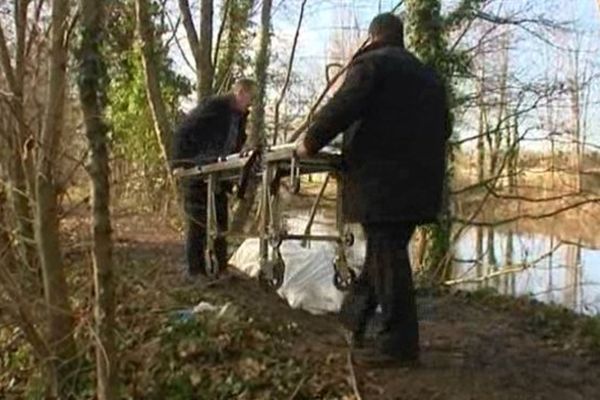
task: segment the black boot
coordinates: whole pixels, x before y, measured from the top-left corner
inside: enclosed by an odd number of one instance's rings
[[[370,348],[353,349],[353,354],[354,360],[357,364],[374,367],[410,367],[410,368],[419,366],[419,354],[414,352],[404,353],[391,353],[383,351],[380,347],[374,347]]]
[[[376,308],[376,303],[373,298],[367,295],[359,295],[353,293],[348,295],[342,305],[339,316],[341,323],[349,332],[348,342],[352,348],[357,349],[368,347],[374,345],[373,341],[367,338],[367,330],[369,323],[373,316]]]

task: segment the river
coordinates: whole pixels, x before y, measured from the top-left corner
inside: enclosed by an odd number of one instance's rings
[[[461,234],[454,246],[454,260],[449,278],[454,281],[455,286],[467,290],[474,290],[487,287],[493,288],[502,294],[517,296],[527,295],[540,301],[562,305],[582,314],[600,315],[600,249],[586,247],[577,237],[566,242],[554,236],[484,228],[467,228]],[[358,267],[364,259],[365,241],[360,228],[352,226],[356,238],[354,246],[348,251],[351,264]],[[332,219],[324,215],[318,215],[312,233],[332,232],[333,227]],[[287,229],[297,232],[303,231],[307,217],[296,214],[286,220]]]

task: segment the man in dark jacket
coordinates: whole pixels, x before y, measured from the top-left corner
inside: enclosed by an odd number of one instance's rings
[[[174,168],[201,165],[216,161],[219,157],[240,151],[246,139],[245,126],[249,108],[255,91],[255,84],[252,80],[242,79],[235,83],[230,94],[222,96],[213,96],[203,99],[200,104],[185,116],[175,133],[172,164]],[[186,254],[188,274],[193,277],[205,272],[206,209],[207,185],[201,178],[185,178],[182,183],[184,196],[184,206],[188,220],[186,236]],[[225,187],[221,187],[216,196],[216,205],[217,221],[220,230],[226,230],[228,217],[227,197]],[[224,238],[218,238],[215,243],[216,257],[221,270],[227,266],[227,246]]]
[[[316,116],[306,135],[296,149],[300,157],[314,154],[343,130],[343,211],[348,222],[361,222],[367,238],[367,255],[364,268],[342,305],[341,319],[353,331],[356,348],[360,346],[368,321],[373,315],[378,304],[382,307],[383,323],[376,349],[357,350],[355,354],[365,362],[412,362],[419,359],[419,332],[408,245],[416,226],[435,221],[440,210],[445,166],[446,142],[450,131],[445,87],[439,77],[404,48],[402,20],[390,13],[377,16],[369,27],[371,43],[354,56],[342,86]]]

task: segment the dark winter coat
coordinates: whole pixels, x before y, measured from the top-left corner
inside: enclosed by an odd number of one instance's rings
[[[314,153],[327,144],[339,133],[343,131],[344,212],[346,219],[353,222],[369,223],[386,222],[407,222],[427,223],[435,221],[440,210],[443,184],[445,173],[446,141],[450,133],[450,125],[446,91],[442,82],[433,70],[425,66],[400,44],[386,42],[370,45],[354,57],[342,86],[316,116],[308,131],[304,142],[310,152]]]
[[[175,131],[171,164],[172,168],[183,167],[191,167],[195,165],[201,165],[215,161],[219,157],[235,152],[239,152],[246,140],[245,128],[247,117],[247,113],[242,114],[233,107],[233,100],[231,96],[212,96],[205,99],[185,116]],[[201,179],[187,178],[182,181],[186,198],[193,197],[194,192],[201,193],[198,189],[202,183]],[[232,124],[232,118],[237,118],[239,121],[237,125],[237,135],[229,145],[231,148],[227,149],[227,140]]]
[[[240,150],[246,139],[245,128],[247,114],[242,114],[233,107],[233,99],[229,96],[212,96],[205,99],[185,116],[175,131],[172,161],[172,167],[199,165],[207,161],[212,161],[218,157],[227,155],[226,152],[236,152]],[[225,149],[226,140],[231,126],[231,120],[235,117],[239,118],[238,131],[238,136],[232,149]]]

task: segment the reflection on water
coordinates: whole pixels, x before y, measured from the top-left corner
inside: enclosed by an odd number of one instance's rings
[[[515,296],[528,295],[543,302],[561,304],[580,313],[591,314],[600,314],[600,249],[587,248],[578,240],[563,242],[555,237],[514,231],[496,231],[485,228],[469,228],[463,232],[455,248],[455,261],[453,265],[452,278],[460,289],[473,290],[486,287],[495,288],[499,293]],[[365,242],[359,227],[352,226],[356,240],[348,255],[351,264],[357,266],[364,262],[365,250]],[[325,233],[334,231],[332,216],[320,214],[316,219],[313,233]],[[286,225],[290,231],[303,232],[307,219],[304,214],[296,215],[286,217]]]
[[[455,250],[456,261],[453,270],[454,279],[466,281],[458,286],[467,289],[474,289],[484,287],[493,287],[503,294],[514,295],[529,295],[544,302],[561,304],[581,313],[596,314],[600,313],[600,249],[585,248],[579,241],[565,243],[552,236],[511,232],[495,232],[491,229],[471,228],[464,233],[458,243]],[[491,235],[493,240],[488,240]]]

